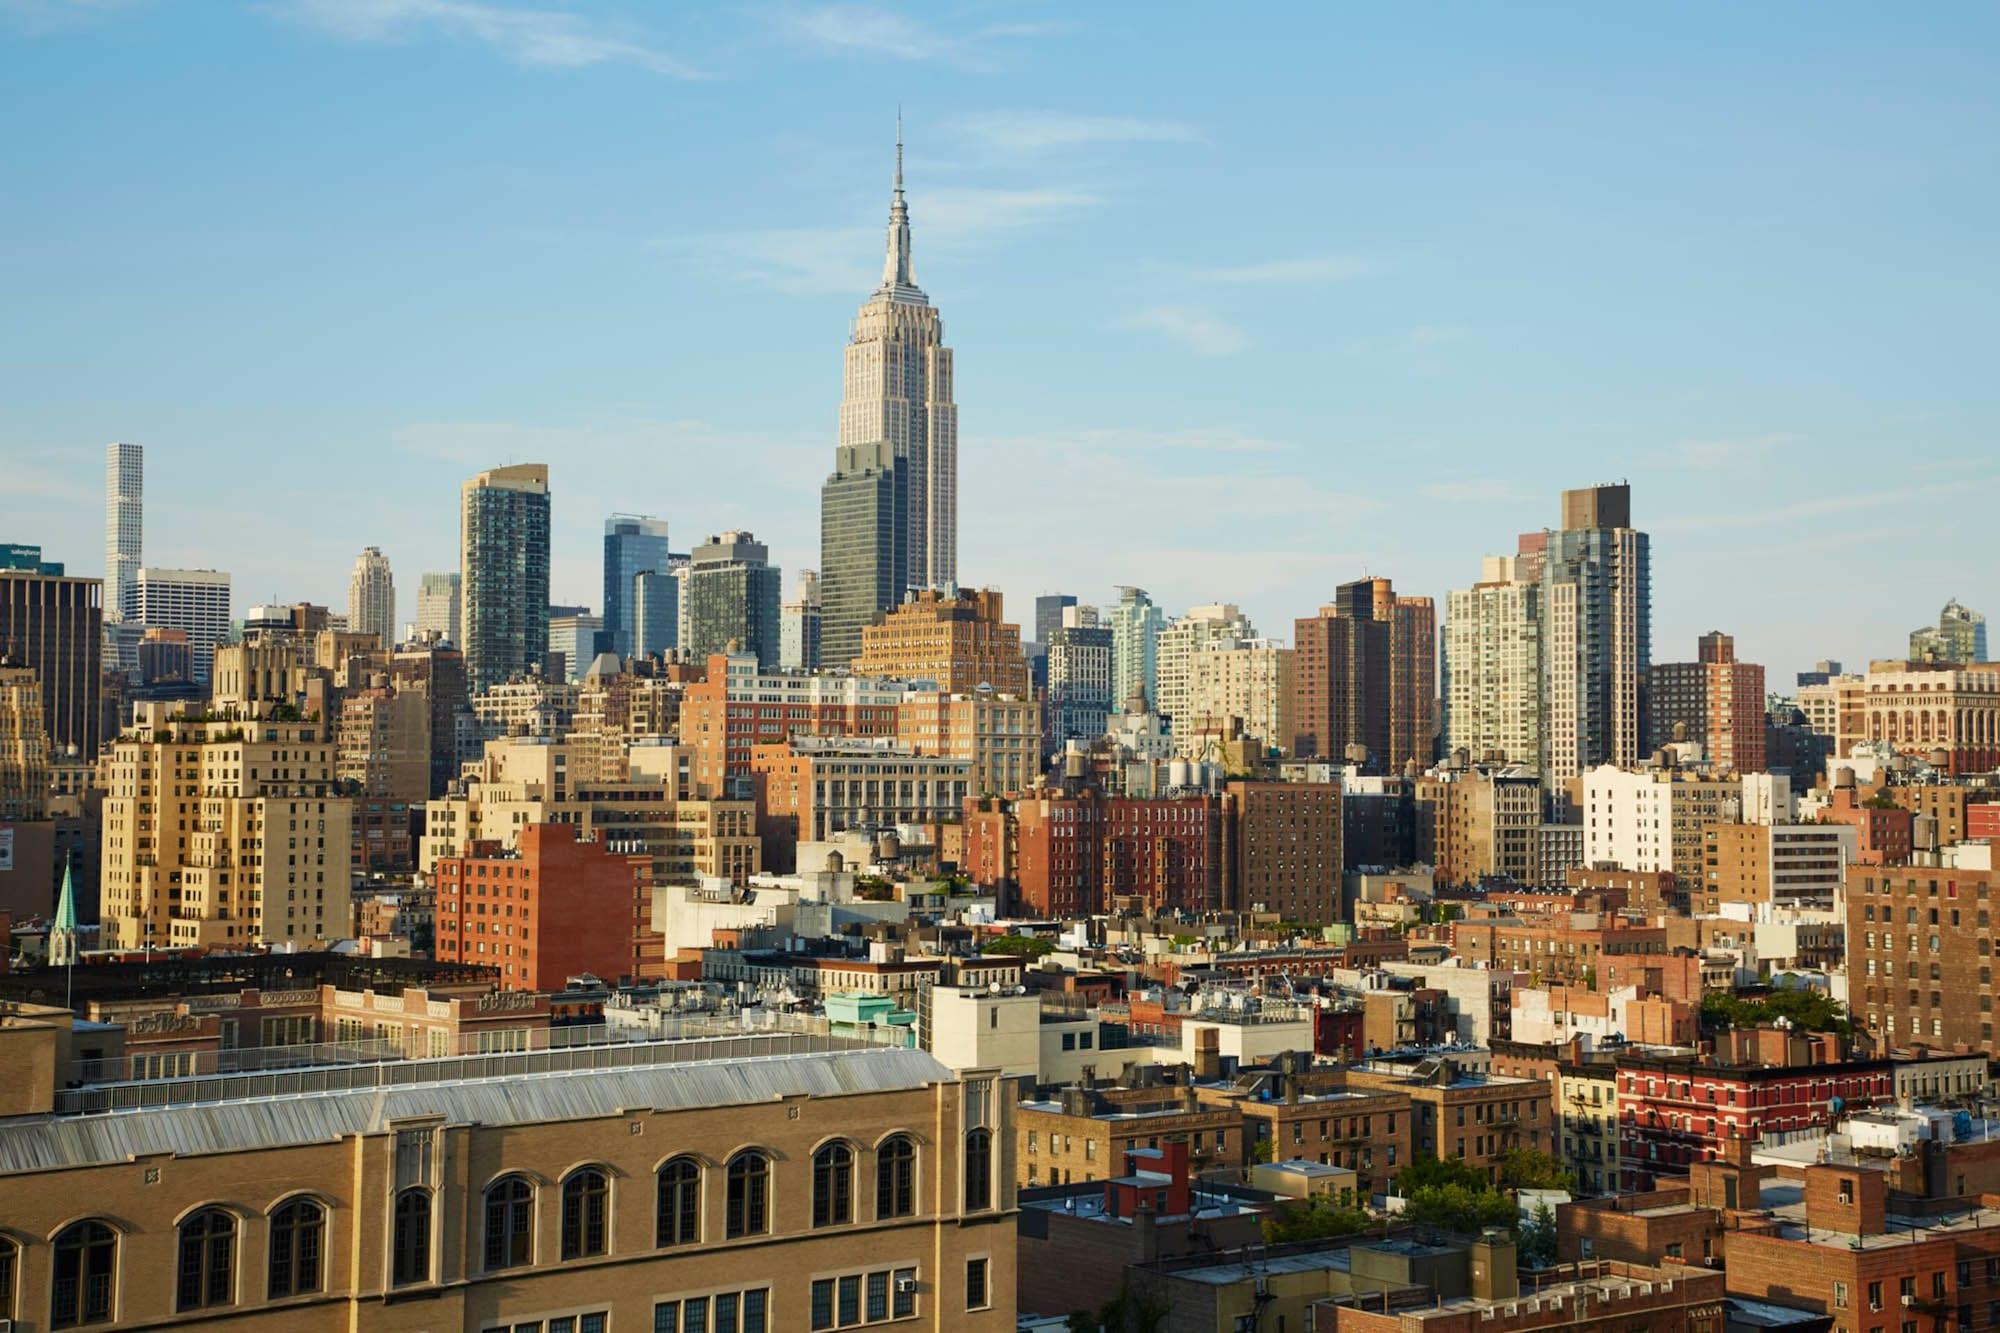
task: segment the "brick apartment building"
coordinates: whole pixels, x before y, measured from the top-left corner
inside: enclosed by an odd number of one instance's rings
[[[969,801],[965,807],[965,865],[976,884],[1001,890],[1012,910],[1045,917],[1071,917],[1099,913],[1120,902],[1150,912],[1169,910],[1206,911],[1220,906],[1223,844],[1221,803],[1214,797],[1194,796],[1153,799],[1114,798],[1092,792]]]
[[[1885,867],[1855,866],[1847,874],[1846,908],[1851,1010],[1856,1021],[1887,1046],[1990,1051],[1994,1035],[1994,911],[2000,907],[2000,871],[1906,865]]]
[[[1662,1179],[1686,1175],[1693,1164],[1715,1159],[1730,1139],[1758,1140],[1766,1131],[1800,1130],[1830,1124],[1840,1108],[1855,1109],[1893,1100],[1893,1071],[1888,1059],[1842,1061],[1833,1039],[1761,1030],[1728,1034],[1737,1039],[1715,1062],[1683,1054],[1622,1053],[1616,1058],[1621,1162],[1624,1188],[1643,1191]]]
[[[614,854],[604,842],[580,842],[575,827],[545,823],[522,829],[517,852],[505,853],[497,842],[477,842],[467,856],[440,858],[433,871],[437,894],[435,954],[440,960],[496,966],[506,989],[535,991],[560,990],[570,977],[586,973],[608,980],[656,974],[661,957],[660,938],[650,927],[651,900],[648,857]]]

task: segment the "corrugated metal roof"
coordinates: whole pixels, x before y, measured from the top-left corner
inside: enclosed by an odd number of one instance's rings
[[[188,1155],[306,1144],[384,1130],[391,1121],[440,1114],[448,1124],[510,1125],[606,1116],[632,1108],[679,1109],[751,1104],[791,1095],[826,1096],[908,1089],[953,1079],[950,1071],[926,1052],[902,1048],[878,1049],[674,1063],[634,1069],[566,1071],[528,1076],[238,1101],[0,1123],[0,1171],[7,1173],[120,1162],[142,1154],[169,1153]]]

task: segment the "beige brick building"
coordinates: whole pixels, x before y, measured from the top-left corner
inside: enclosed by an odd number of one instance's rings
[[[577,1051],[499,1057],[481,1068],[517,1076],[462,1078],[470,1061],[425,1062],[403,1086],[167,1106],[91,1120],[40,1113],[0,1124],[0,1255],[12,1277],[5,1316],[33,1328],[214,1323],[252,1330],[484,1330],[537,1327],[548,1333],[620,1333],[664,1327],[754,1333],[876,1326],[996,1333],[1014,1327],[1015,1231],[1010,1104],[990,1072],[956,1079],[923,1052],[886,1048],[802,1054],[765,1037],[761,1054],[704,1042],[628,1046],[623,1068],[590,1068]],[[49,1049],[55,1032],[0,1032]]]
[[[132,733],[112,745],[103,765],[106,781],[102,867],[102,943],[110,948],[243,946],[260,941],[304,943],[346,935],[350,920],[350,802],[335,795],[335,750],[318,723],[254,717],[239,720],[171,721],[152,734]]]

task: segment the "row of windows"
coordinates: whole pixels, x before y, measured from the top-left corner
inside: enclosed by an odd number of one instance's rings
[[[52,1241],[52,1273],[49,1327],[62,1329],[112,1321],[115,1312],[119,1234],[107,1221],[88,1218],[63,1229]],[[224,1208],[212,1207],[198,1211],[181,1223],[173,1279],[177,1313],[233,1304],[237,1298],[236,1245],[240,1228],[238,1216]],[[295,1198],[269,1215],[266,1298],[275,1300],[321,1290],[326,1209],[310,1198]],[[0,1314],[10,1310],[19,1249],[12,1241],[0,1240]]]

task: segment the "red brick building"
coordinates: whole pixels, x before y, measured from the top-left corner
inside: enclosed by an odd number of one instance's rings
[[[435,955],[441,961],[475,963],[499,968],[504,989],[535,991],[560,990],[570,977],[587,972],[607,980],[658,973],[662,940],[650,927],[649,857],[616,855],[600,842],[580,842],[574,826],[543,823],[521,829],[518,853],[504,853],[499,842],[475,841],[468,856],[439,859],[434,874],[437,897]]]
[[[1909,861],[1912,848],[1914,815],[1910,809],[1885,802],[1863,801],[1853,786],[1835,787],[1831,794],[1829,807],[1821,817],[1827,821],[1852,825],[1856,830],[1855,864],[1880,866],[1905,864]]]
[[[965,819],[967,871],[978,885],[1000,889],[1012,910],[1045,917],[1067,917],[1100,912],[1120,900],[1150,912],[1173,909],[1212,910],[1220,905],[1223,815],[1216,798],[1196,796],[1148,800],[1108,797],[1092,792],[967,802]]]
[[[1763,1133],[1830,1125],[1840,1108],[1851,1110],[1893,1100],[1893,1074],[1890,1060],[1839,1061],[1832,1051],[1815,1045],[1805,1053],[1807,1060],[1782,1065],[1706,1063],[1686,1055],[1621,1054],[1616,1061],[1621,1170],[1625,1190],[1651,1189],[1660,1179],[1685,1176],[1693,1164],[1718,1159],[1727,1140],[1760,1138]]]
[[[900,685],[848,676],[818,676],[795,672],[761,672],[753,656],[715,654],[709,658],[705,678],[686,685],[680,709],[681,738],[693,751],[691,781],[697,795],[722,796],[730,779],[747,779],[752,769],[752,750],[759,745],[780,745],[793,736],[894,738],[905,689]]]

